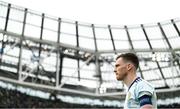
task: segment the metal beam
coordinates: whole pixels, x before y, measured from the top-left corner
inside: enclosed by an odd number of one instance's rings
[[[43,35],[44,23],[45,14],[43,12],[42,17],[41,25],[40,36],[40,40],[42,40],[43,39]],[[38,63],[40,61],[41,53],[41,51],[42,43],[39,43],[39,53],[38,54],[39,60]],[[39,67],[38,70],[39,72]]]
[[[97,46],[97,42],[96,37],[94,24],[91,25],[92,28],[94,40],[95,48],[95,52],[99,51],[98,50]]]
[[[45,40],[40,40],[39,38],[35,38],[30,36],[25,36],[24,34],[24,39],[39,43],[51,45],[57,47],[65,48],[68,49],[72,49],[86,52],[91,53],[93,53],[94,55],[95,51],[90,49],[84,48],[80,47],[82,48],[79,47],[78,49],[76,46],[68,45],[70,44],[58,43],[53,41],[47,40],[43,39]],[[20,36],[21,38],[21,34],[18,34],[13,32],[7,31],[3,31],[5,30],[0,29],[0,33],[2,33],[8,35],[9,37],[13,37],[19,39]]]
[[[58,34],[57,32],[58,36],[57,39],[57,43],[60,43],[60,39],[61,27],[61,18],[58,18]]]
[[[102,82],[102,78],[100,66],[99,57],[101,55],[96,54],[95,56],[95,60],[96,70],[96,75],[99,79],[99,84],[97,88],[96,86],[96,93],[99,93],[99,87],[101,86]],[[97,41],[96,37],[94,24],[92,24],[93,36],[94,36],[95,50],[96,53],[98,52]]]
[[[43,40],[37,39],[39,38],[34,38],[30,36],[25,36],[24,34],[24,39],[27,40],[28,40],[39,43],[51,45],[57,47],[65,48],[69,49],[73,49],[81,51],[90,53],[94,54],[96,53],[95,52],[95,51],[90,49],[84,48],[80,47],[82,48],[78,48],[74,46],[66,44],[61,43],[57,43],[53,41]],[[136,52],[171,52],[180,51],[180,48],[174,48],[173,50],[167,49],[163,49],[155,48],[151,50],[150,48],[150,50],[146,49],[135,49]],[[3,31],[5,30],[0,29],[0,33],[8,35],[10,37],[17,38],[18,40],[21,36],[22,35],[13,32],[7,31]],[[97,54],[113,53],[115,53],[115,51],[113,50],[98,50],[98,52],[96,52]],[[127,49],[116,49],[116,52],[119,53],[127,52],[131,52],[131,50]]]
[[[7,31],[7,29],[9,18],[11,6],[11,4],[8,4],[7,10],[8,8],[7,12],[5,25],[4,31]]]
[[[124,27],[127,34],[128,40],[129,43],[132,50],[134,51],[134,49],[131,38],[130,37],[128,29],[126,25]]]
[[[150,49],[153,50],[153,48],[147,34],[145,29],[142,23],[141,26],[141,27],[143,31],[147,41],[149,45]],[[163,80],[164,80],[165,86],[168,86],[164,76],[161,68],[158,61],[155,61],[157,66],[159,70]],[[152,54],[156,54],[154,53],[156,52],[152,51]]]
[[[164,31],[160,23],[158,23],[158,25],[162,34],[162,35],[166,41],[170,50],[172,50],[173,49]],[[180,70],[180,65],[179,60],[175,59],[176,57],[175,53],[173,52],[171,52],[173,59],[174,60],[176,61],[179,67]],[[179,72],[179,74],[180,74],[180,73]]]
[[[60,77],[59,79],[60,75],[60,50],[57,46],[56,59],[56,82],[55,86],[58,87],[59,85]],[[58,35],[57,39],[57,43],[60,43],[60,37],[61,23],[61,18],[58,18],[58,26],[57,37]]]
[[[160,29],[162,35],[166,41],[168,45],[169,49],[172,49],[172,47],[164,31],[160,23],[158,21],[158,25]]]
[[[16,80],[4,77],[1,77],[0,75],[0,80],[3,81],[12,83],[20,85],[22,85],[30,87],[41,88],[45,89],[54,90],[65,92],[73,93],[82,95],[86,95],[96,97],[111,96],[118,96],[122,95],[125,96],[125,93],[123,92],[114,92],[110,93],[98,94],[82,91],[78,91],[74,89],[61,88],[57,87],[43,85],[34,83],[24,82],[20,82]],[[180,87],[176,88],[170,89],[157,89],[156,92],[159,93],[168,92],[179,91],[180,89]]]
[[[111,25],[108,25],[108,27],[111,39],[113,47],[113,49],[115,52],[115,54],[117,54],[116,49],[114,42],[113,35],[112,34]]]
[[[41,26],[40,30],[41,28],[40,33],[40,40],[44,39],[43,38],[43,34],[44,26],[44,22],[45,14],[43,13],[42,12],[41,19],[42,17],[41,22]],[[42,43],[39,43],[39,49],[38,56],[39,60],[38,58],[38,63],[40,63],[41,55],[41,50],[42,52],[41,47],[42,49]],[[39,66],[38,65],[37,72],[37,76],[40,70]]]
[[[78,26],[78,22],[77,21],[75,22],[76,26],[76,40],[77,44],[76,47],[79,48],[79,33]],[[77,60],[77,66],[78,70],[80,67],[79,57]],[[79,70],[78,71],[78,81],[80,81],[80,70]],[[79,55],[79,50],[77,50],[76,55]]]
[[[62,78],[62,74],[63,62],[64,58],[63,55],[60,55],[60,58],[59,56],[60,60],[59,73],[59,85],[61,85]]]
[[[25,8],[24,13],[24,17],[22,30],[22,34],[20,38],[20,41],[19,50],[20,48],[19,53],[18,66],[17,73],[18,71],[18,78],[21,82],[22,74],[21,75],[22,71],[22,45],[24,34],[26,22],[27,12],[28,11],[27,8]]]
[[[180,32],[175,22],[174,23],[174,19],[171,19],[171,22],[173,25],[178,34],[179,38],[180,36]]]
[[[134,53],[136,53],[136,50],[135,52],[134,47],[129,33],[127,26],[125,25],[124,27],[126,31],[129,43],[130,43],[131,48]],[[140,64],[139,66],[139,70],[142,78],[144,78],[141,68]]]
[[[146,40],[148,43],[151,50],[153,49],[149,39],[144,27],[142,23],[141,25],[141,29],[142,29],[144,34],[146,38]]]
[[[96,88],[96,93],[99,93],[99,89],[102,83],[102,75],[100,74],[102,74],[100,66],[99,57],[100,56],[96,55],[95,58],[96,72],[96,77],[100,78],[99,79],[99,83],[97,87]]]

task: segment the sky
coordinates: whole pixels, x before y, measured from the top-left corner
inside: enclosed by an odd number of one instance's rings
[[[150,23],[168,20],[174,18],[179,18],[180,14],[178,15],[180,8],[179,3],[180,5],[180,0],[0,0],[2,1],[10,3],[24,7],[41,12],[48,13],[46,14],[50,15],[63,18],[68,19],[84,22],[98,24],[103,24],[122,25],[132,25]]]

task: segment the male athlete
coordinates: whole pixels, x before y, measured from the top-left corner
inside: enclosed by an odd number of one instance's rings
[[[116,59],[115,67],[114,71],[116,75],[116,79],[118,80],[122,80],[124,83],[128,88],[128,90],[126,96],[124,107],[124,109],[157,109],[156,99],[156,95],[155,90],[151,84],[139,77],[138,78],[136,72],[137,70],[139,65],[139,61],[137,56],[135,54],[131,53],[127,53],[119,55]]]

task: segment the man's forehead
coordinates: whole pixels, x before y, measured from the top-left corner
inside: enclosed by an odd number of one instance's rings
[[[121,57],[116,60],[116,64],[124,62],[123,58]]]

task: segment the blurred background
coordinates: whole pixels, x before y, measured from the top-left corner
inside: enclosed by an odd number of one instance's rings
[[[156,90],[158,99],[157,103],[159,108],[176,108],[180,107],[180,42],[180,18],[173,18],[176,8],[176,4],[169,13],[168,9],[162,12],[160,4],[153,5],[156,7],[158,6],[160,11],[155,12],[152,8],[151,13],[148,13],[151,17],[146,16],[147,12],[143,5],[135,5],[136,7],[130,3],[131,16],[122,16],[117,14],[127,10],[125,9],[114,8],[116,11],[117,18],[113,19],[116,15],[112,14],[108,15],[111,11],[105,14],[106,10],[111,8],[107,7],[109,2],[105,1],[99,1],[93,6],[93,1],[85,4],[90,3],[86,9],[84,5],[76,5],[77,3],[72,2],[69,8],[71,10],[75,9],[74,14],[68,10],[58,9],[58,5],[50,5],[51,1],[46,1],[44,6],[43,2],[27,1],[23,2],[20,0],[13,1],[9,0],[5,1],[0,1],[0,90],[0,107],[7,108],[88,108],[123,108],[126,91],[126,87],[121,81],[117,81],[114,73],[113,73],[116,56],[121,53],[130,52],[137,54],[140,61],[140,66],[137,73],[142,78],[153,84]],[[167,3],[162,5],[162,9],[165,9]],[[158,12],[166,13],[158,16]],[[93,15],[87,9],[92,9]],[[70,18],[61,18],[63,15]],[[84,18],[87,13],[91,15]],[[140,9],[140,13],[134,14]],[[94,9],[99,10],[96,13]],[[51,9],[54,6],[55,10]],[[67,15],[62,13],[61,12],[67,13]],[[81,7],[77,9],[74,7]],[[58,1],[51,3],[54,4]],[[65,7],[69,5],[63,5]],[[133,21],[133,15],[135,19]],[[59,1],[58,3],[62,5]],[[141,13],[146,12],[146,14]]]

